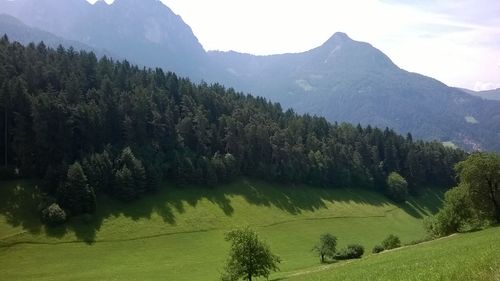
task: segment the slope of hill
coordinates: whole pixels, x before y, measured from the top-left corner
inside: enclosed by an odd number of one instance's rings
[[[84,0],[18,0],[14,1],[0,0],[0,9],[19,18],[32,26],[36,26],[60,36],[82,42],[96,48],[102,48],[141,65],[166,68],[196,80],[216,81],[256,95],[264,96],[302,113],[308,113],[324,116],[330,121],[344,121],[393,128],[403,134],[410,132],[416,137],[428,140],[435,139],[453,143],[467,149],[500,150],[500,106],[466,94],[428,77],[408,72],[398,68],[387,56],[367,43],[357,42],[338,32],[322,46],[304,53],[267,56],[256,56],[231,52],[205,52],[187,24],[159,1],[117,0],[110,6],[102,0],[91,6]]]
[[[369,257],[358,261],[344,262],[327,266],[312,268],[296,272],[279,280],[301,281],[320,280],[328,281],[343,280],[378,280],[382,281],[427,280],[431,281],[444,280],[462,281],[477,280],[500,280],[500,240],[500,228],[496,227],[478,232],[455,235],[441,239],[403,248]]]
[[[94,52],[97,56],[101,56],[105,55],[109,57],[119,58],[104,50],[96,49],[77,41],[66,39],[36,28],[30,27],[26,25],[18,19],[12,16],[4,14],[0,14],[0,35],[8,34],[9,40],[18,42],[24,45],[31,43],[38,43],[43,41],[45,45],[56,48],[60,45],[66,48],[72,47],[77,51],[83,50]]]
[[[436,210],[440,203],[441,194],[430,190],[422,197],[415,198],[401,206],[395,205],[378,194],[358,189],[335,189],[285,185],[273,185],[251,180],[241,180],[233,184],[207,188],[167,185],[158,193],[131,203],[121,203],[104,198],[94,218],[79,217],[74,219],[65,227],[48,229],[39,223],[37,212],[37,191],[30,182],[1,182],[0,187],[0,275],[6,280],[51,280],[68,278],[78,280],[216,280],[226,258],[228,245],[224,240],[224,233],[235,227],[247,225],[254,227],[271,246],[272,250],[282,257],[281,272],[286,275],[318,264],[318,258],[310,251],[320,234],[328,231],[338,235],[340,246],[356,242],[370,249],[390,233],[399,235],[404,243],[425,237],[421,219]]]
[[[480,97],[486,100],[489,100],[500,101],[500,88],[498,89],[489,90],[481,91],[474,91],[466,89],[460,89],[469,94],[475,96]]]

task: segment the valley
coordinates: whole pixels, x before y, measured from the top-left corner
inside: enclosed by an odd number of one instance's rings
[[[454,87],[436,79],[403,69],[401,65],[430,72],[457,86],[490,89],[498,88],[497,43],[500,5],[460,1],[416,4],[407,1],[319,2],[238,2],[219,6],[221,2],[145,0],[0,0],[0,281],[112,280],[231,281],[314,281],[363,280],[500,281],[500,109],[499,90],[475,91]],[[251,48],[284,44],[309,46],[292,54],[286,51],[257,55],[220,48],[206,49],[208,34],[223,46],[241,40]],[[244,40],[253,36],[267,34],[269,40]],[[318,41],[318,34],[334,34]],[[204,46],[196,35],[203,35]]]
[[[33,197],[33,182],[3,182],[0,191],[0,235],[0,274],[9,280],[59,280],[71,276],[72,280],[104,279],[109,280],[217,280],[229,246],[223,239],[224,233],[234,227],[249,225],[257,229],[262,236],[282,258],[281,270],[275,278],[318,265],[318,259],[311,250],[319,234],[329,231],[338,236],[340,245],[356,242],[361,243],[369,251],[389,233],[398,234],[405,243],[422,239],[426,236],[422,223],[423,218],[435,212],[440,205],[442,193],[430,190],[402,205],[396,205],[378,194],[354,188],[337,189],[265,183],[253,180],[243,180],[211,188],[167,185],[159,193],[125,205],[105,198],[93,218],[74,218],[64,227],[49,229],[39,223]]]

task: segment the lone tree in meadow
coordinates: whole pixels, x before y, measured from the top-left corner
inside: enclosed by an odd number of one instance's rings
[[[242,278],[245,280],[251,281],[253,277],[263,277],[268,278],[271,272],[279,270],[278,265],[281,261],[279,257],[271,253],[269,246],[261,240],[256,232],[248,227],[232,231],[227,233],[225,239],[231,243],[229,255],[225,269],[221,279],[225,281],[235,281]]]
[[[496,223],[500,223],[500,155],[492,153],[476,153],[471,155],[465,160],[457,164],[455,168],[459,177],[461,184],[468,185],[470,197],[475,208],[480,212]]]
[[[325,263],[325,257],[334,258],[335,256],[337,242],[337,238],[331,234],[329,233],[325,233],[320,236],[320,240],[316,246],[314,246],[313,250],[316,251],[320,258],[321,263]]]

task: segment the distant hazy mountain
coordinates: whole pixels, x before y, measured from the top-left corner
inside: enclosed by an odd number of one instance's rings
[[[343,121],[393,128],[401,133],[411,132],[417,138],[448,141],[465,148],[500,150],[500,102],[487,101],[446,85],[434,79],[400,69],[384,54],[369,44],[355,41],[342,33],[337,33],[321,46],[303,53],[266,56],[256,56],[232,52],[205,52],[189,27],[167,7],[157,0],[115,0],[114,4],[108,5],[101,1],[92,6],[84,0],[0,0],[0,10],[20,18],[28,24],[47,30],[57,35],[110,51],[133,62],[153,67],[158,66],[186,75],[196,80],[216,81],[243,91],[269,98],[302,113],[321,115],[332,121]]]
[[[346,34],[337,33],[320,47],[303,53],[266,56],[254,56],[232,52],[209,52],[211,58],[220,64],[225,82],[241,89],[279,101],[286,107],[291,107],[302,113],[312,113],[324,116],[331,121],[342,121],[391,127],[402,133],[410,132],[418,138],[450,141],[465,148],[475,148],[500,149],[500,103],[489,103],[450,87],[434,79],[400,69],[384,54],[369,44],[351,40]]]
[[[471,95],[473,95],[488,100],[493,100],[500,101],[500,88],[498,89],[489,90],[483,91],[474,91],[466,89],[459,89]]]
[[[206,53],[192,32],[190,27],[185,23],[167,7],[157,0],[116,0],[112,5],[108,5],[102,0],[93,5],[84,0],[0,0],[0,11],[7,13],[21,20],[28,25],[42,29],[65,38],[81,42],[94,48],[106,49],[120,57],[126,58],[132,62],[153,67],[162,67],[196,79],[201,79],[206,71],[205,66]]]
[[[92,51],[98,56],[114,56],[109,52],[94,48],[80,42],[66,39],[36,28],[30,27],[26,25],[18,19],[12,16],[4,14],[0,14],[0,36],[8,35],[10,41],[16,41],[22,44],[26,45],[32,42],[36,44],[43,41],[49,47],[56,48],[60,45],[66,48],[72,47],[76,50]]]

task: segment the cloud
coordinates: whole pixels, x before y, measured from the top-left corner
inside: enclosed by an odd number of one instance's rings
[[[378,0],[382,3],[386,3],[391,5],[406,6],[426,12],[436,13],[446,15],[452,19],[489,25],[498,21],[498,16],[500,13],[500,2],[488,0],[440,0],[442,1],[428,0],[415,1],[411,0]]]
[[[499,83],[489,82],[477,81],[473,89],[475,91],[486,91],[495,89],[500,88],[500,84]]]

